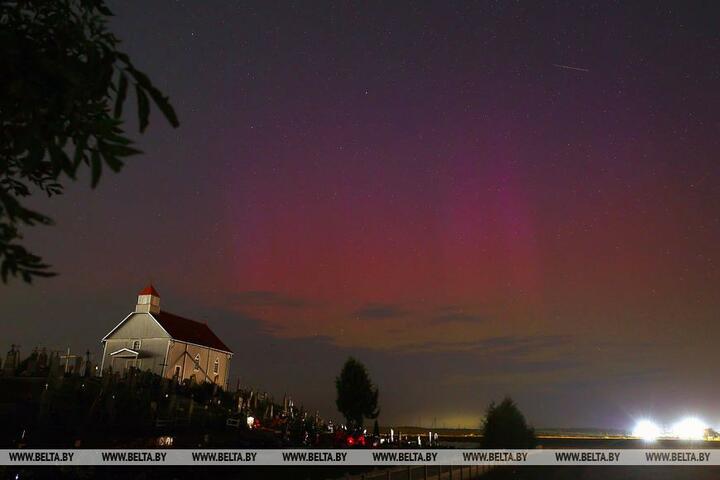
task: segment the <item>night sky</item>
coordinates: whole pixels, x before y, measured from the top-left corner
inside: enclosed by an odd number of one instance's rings
[[[316,2],[114,2],[112,27],[135,62],[172,99],[182,125],[173,131],[157,113],[144,137],[139,135],[130,109],[127,122],[145,155],[133,158],[120,175],[106,174],[95,191],[85,177],[58,199],[37,198],[32,204],[53,216],[58,225],[27,230],[26,241],[62,274],[29,287],[17,281],[0,288],[3,356],[12,341],[26,354],[36,345],[100,352],[99,339],[134,308],[136,292],[152,279],[167,311],[207,321],[235,352],[231,377],[281,396],[287,391],[307,407],[337,419],[333,380],[348,354],[365,362],[380,389],[381,424],[477,426],[488,402],[510,393],[535,426],[628,427],[641,415],[667,423],[688,412],[720,427],[720,323],[720,4],[716,2],[436,2],[431,4]]]

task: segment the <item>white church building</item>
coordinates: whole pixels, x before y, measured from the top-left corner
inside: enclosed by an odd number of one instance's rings
[[[119,323],[102,339],[103,353],[101,372],[117,372],[124,373],[133,368],[143,371],[150,371],[166,378],[175,379],[180,382],[186,379],[191,379],[199,383],[206,382],[217,384],[224,388],[228,386],[230,362],[233,352],[215,334],[206,323],[184,318],[160,309],[160,295],[151,284],[138,293],[136,308]]]

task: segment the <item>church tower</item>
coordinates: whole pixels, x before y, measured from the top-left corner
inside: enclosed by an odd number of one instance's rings
[[[138,293],[138,299],[135,312],[140,313],[152,313],[156,314],[160,312],[160,295],[151,283]]]

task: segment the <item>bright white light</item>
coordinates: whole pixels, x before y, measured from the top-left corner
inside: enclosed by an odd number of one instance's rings
[[[680,439],[691,440],[700,440],[704,439],[705,433],[707,426],[705,423],[698,419],[693,417],[689,417],[682,420],[673,425],[672,429],[672,433]]]
[[[660,436],[662,432],[659,426],[653,422],[649,420],[640,420],[636,425],[632,433],[633,438],[634,437],[640,438],[647,442],[651,442],[656,440]]]

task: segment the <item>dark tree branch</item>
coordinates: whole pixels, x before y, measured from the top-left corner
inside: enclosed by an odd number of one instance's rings
[[[22,206],[21,199],[41,191],[50,197],[61,194],[66,180],[75,180],[78,170],[84,166],[90,168],[92,188],[98,185],[104,166],[115,172],[120,172],[126,158],[141,152],[133,147],[123,128],[122,114],[131,78],[134,86],[138,107],[137,111],[141,134],[148,127],[151,100],[171,125],[176,128],[180,123],[169,101],[118,47],[120,42],[106,27],[107,19],[112,14],[102,0],[0,0],[0,130],[0,277],[4,283],[11,277],[19,277],[29,283],[35,277],[53,276],[49,266],[22,246],[19,226],[52,225],[51,218]]]

